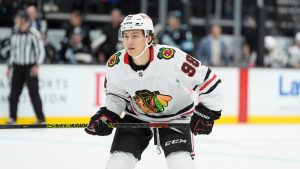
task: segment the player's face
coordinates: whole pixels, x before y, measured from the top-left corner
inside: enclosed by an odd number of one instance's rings
[[[142,30],[128,30],[123,32],[123,43],[124,47],[127,51],[130,56],[136,56],[140,54],[144,49],[146,45],[146,37],[144,35]]]

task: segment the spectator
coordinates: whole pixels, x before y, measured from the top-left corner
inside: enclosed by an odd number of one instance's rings
[[[7,76],[11,77],[12,74],[11,86],[11,90],[9,100],[9,106],[10,116],[8,124],[15,124],[17,119],[17,109],[18,105],[19,97],[22,91],[24,83],[26,83],[29,90],[29,95],[33,105],[34,111],[38,119],[36,123],[45,123],[45,118],[42,109],[42,102],[39,94],[38,77],[38,65],[43,63],[44,57],[45,51],[44,53],[43,43],[40,36],[39,32],[35,29],[30,27],[28,23],[29,18],[25,12],[19,12],[16,17],[15,22],[15,32],[11,38],[11,52],[9,62],[8,61],[9,66],[7,70]]]
[[[199,41],[197,47],[196,56],[199,61],[200,59],[202,63],[211,66],[224,66],[228,65],[229,59],[226,49],[226,46],[224,41],[222,40],[221,35],[222,31],[220,26],[215,24],[216,25],[212,25],[210,32],[210,34],[208,35],[203,39]]]
[[[251,50],[250,45],[248,43],[244,43],[246,44],[243,44],[242,49],[242,55],[240,63],[240,65],[238,66],[247,68],[254,67],[255,67],[257,55],[256,52],[252,51],[251,53]]]
[[[173,11],[175,12],[170,12],[168,19],[168,25],[165,31],[160,35],[159,36],[159,41],[164,44],[173,46],[177,47],[182,50],[190,54],[192,54],[193,50],[194,50],[194,46],[192,37],[192,33],[191,33],[186,25],[181,24],[181,12],[179,11]]]
[[[257,53],[257,23],[254,17],[250,15],[247,15],[243,20],[242,31],[242,35],[243,35],[245,39],[247,44],[249,45],[251,52]]]
[[[118,33],[120,26],[121,21],[122,23],[122,12],[118,9],[113,9],[111,12],[111,23],[107,25],[103,28],[103,34],[92,43],[92,47],[93,45],[97,46],[96,52],[97,62],[100,64],[105,64],[106,62],[113,53],[114,55],[114,52],[122,49],[123,48],[121,43],[118,40]],[[101,41],[104,43],[97,45],[95,44],[98,42]],[[104,39],[102,40],[99,39]]]
[[[70,23],[67,25],[66,30],[65,37],[63,38],[61,51],[59,51],[60,59],[65,63],[69,63],[73,64],[78,63],[77,58],[79,62],[90,63],[92,62],[92,59],[89,53],[90,51],[90,44],[89,29],[85,26],[82,23],[82,16],[80,12],[76,11],[74,11],[71,15],[70,19]],[[75,55],[76,54],[77,54],[80,53],[80,55]],[[79,56],[79,58],[75,57]]]
[[[288,48],[288,53],[290,57],[289,62],[289,66],[293,68],[298,68],[299,70],[300,66],[300,32],[298,32],[295,36],[295,45],[292,46]]]
[[[76,27],[71,34],[70,40],[67,45],[66,43],[65,45],[60,52],[60,55],[63,56],[63,60],[65,63],[74,64],[80,63],[89,64],[93,62],[92,57],[89,52],[90,51],[87,45],[83,44],[83,38],[84,34],[82,29],[79,28],[81,27]]]
[[[0,42],[0,63],[3,63],[7,61],[9,57],[10,49],[10,38],[3,38],[5,39],[1,39]]]
[[[276,46],[276,40],[271,36],[267,36],[264,38],[264,42],[265,52],[266,50],[264,57],[264,66],[267,67],[279,68],[286,67],[288,62],[288,57],[282,49]]]
[[[74,29],[78,27],[79,28],[82,30],[82,41],[85,45],[89,46],[90,44],[89,30],[87,26],[84,25],[82,19],[83,21],[83,17],[81,13],[82,12],[77,11],[73,11],[70,17],[70,21],[68,25],[66,27],[66,31],[65,38],[68,40],[70,40],[71,35],[74,31]]]
[[[26,8],[26,12],[29,18],[29,23],[30,27],[32,27],[38,30],[40,33],[45,43],[45,41],[47,30],[47,21],[42,19],[40,19],[39,15],[35,6],[31,5]]]
[[[56,51],[52,44],[50,44],[47,40],[47,22],[45,19],[41,19],[41,17],[37,11],[36,7],[32,5],[31,5],[26,8],[26,12],[29,18],[29,23],[30,27],[32,27],[36,29],[40,32],[41,36],[42,39],[44,43],[45,53],[45,63],[54,63],[56,62],[58,58],[57,57]]]

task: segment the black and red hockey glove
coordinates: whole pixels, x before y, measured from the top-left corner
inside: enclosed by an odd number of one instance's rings
[[[113,126],[109,126],[108,124],[114,124],[119,122],[121,118],[115,113],[109,110],[105,107],[102,107],[95,115],[91,117],[91,119],[89,123],[85,129],[85,132],[89,134],[94,135],[105,136],[111,134],[113,129]]]
[[[214,121],[220,118],[221,114],[221,111],[214,111],[210,110],[200,103],[195,107],[194,113],[192,117],[190,122],[191,130],[194,135],[201,134],[206,134],[206,135],[210,134],[214,125]]]

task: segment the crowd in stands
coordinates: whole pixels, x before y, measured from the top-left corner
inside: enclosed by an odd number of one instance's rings
[[[110,11],[110,23],[101,27],[99,36],[91,38],[91,31],[88,26],[84,24],[82,12],[76,10],[71,13],[69,21],[62,26],[65,33],[63,38],[59,40],[59,44],[54,44],[48,41],[47,32],[47,21],[41,18],[33,4],[24,9],[30,19],[30,25],[40,31],[44,43],[46,54],[45,63],[52,64],[99,64],[103,65],[115,51],[122,49],[122,45],[118,40],[119,25],[123,18],[122,11],[116,8]],[[182,14],[178,11],[171,11],[168,16],[168,21],[165,29],[160,25],[156,25],[156,32],[158,43],[175,46],[190,54],[201,61],[203,64],[213,66],[228,66],[255,67],[256,63],[257,53],[256,55],[257,44],[253,38],[254,34],[251,30],[251,25],[255,27],[255,23],[250,18],[246,18],[244,22],[246,22],[248,30],[245,30],[244,39],[241,45],[241,56],[238,61],[234,61],[232,49],[238,47],[228,43],[223,39],[222,27],[216,23],[211,24],[209,33],[205,36],[199,39],[193,39],[193,36],[188,26],[182,23]],[[282,48],[278,45],[275,37],[266,35],[264,43],[265,50],[264,63],[265,67],[283,68],[287,67],[296,68],[300,68],[300,32],[295,35],[295,44],[287,48]],[[9,56],[10,42],[9,37],[0,39],[0,63],[6,63]],[[12,27],[12,33],[15,31]],[[59,46],[58,48],[54,46]]]

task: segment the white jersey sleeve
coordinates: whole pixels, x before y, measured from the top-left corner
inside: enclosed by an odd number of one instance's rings
[[[124,110],[125,110],[127,102],[129,102],[128,100],[129,96],[118,79],[116,79],[116,74],[118,74],[118,69],[120,69],[119,65],[117,65],[112,68],[111,64],[117,64],[120,60],[120,56],[122,52],[118,52],[112,56],[111,57],[108,62],[107,67],[107,72],[105,81],[104,85],[106,92],[106,105],[107,109],[119,115],[121,115]]]
[[[215,111],[222,111],[223,93],[222,86],[220,78],[209,68],[207,66],[201,65],[201,62],[197,60],[188,54],[178,50],[180,57],[176,57],[176,67],[178,74],[178,76],[185,85],[190,89],[194,90],[198,94],[198,98],[199,102],[209,109]]]

